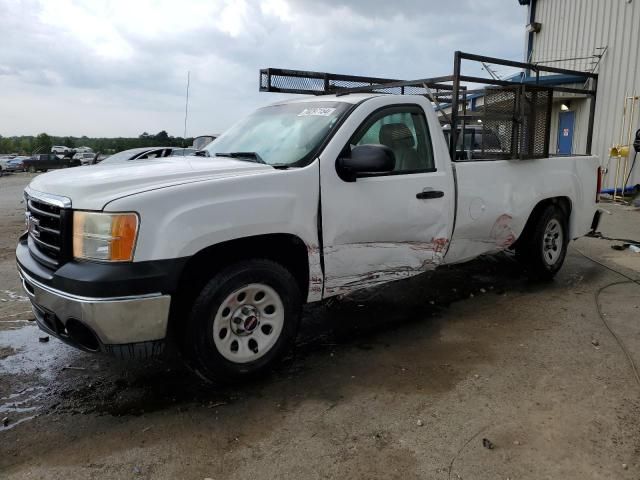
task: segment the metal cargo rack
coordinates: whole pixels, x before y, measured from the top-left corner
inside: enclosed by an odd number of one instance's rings
[[[260,91],[315,95],[346,95],[356,93],[369,93],[425,96],[437,106],[443,126],[449,129],[449,148],[452,159],[460,159],[463,152],[457,150],[458,135],[462,132],[467,133],[470,121],[481,122],[483,135],[479,151],[474,155],[480,158],[507,159],[529,159],[549,157],[549,149],[552,105],[554,93],[559,92],[579,95],[590,98],[587,139],[585,153],[591,155],[598,77],[597,73],[571,70],[472,54],[457,51],[454,55],[454,66],[452,75],[411,80],[403,80],[308,71],[270,68],[260,70]],[[475,62],[485,67],[489,64],[522,69],[530,78],[528,82],[499,79],[492,75],[488,78],[462,75],[462,61]],[[548,74],[570,75],[577,78],[582,88],[564,87],[550,82]],[[468,105],[471,94],[481,94],[484,98],[484,106],[476,111],[469,111]],[[499,139],[500,149],[484,143],[489,136]],[[467,84],[481,85],[478,89],[470,89]]]

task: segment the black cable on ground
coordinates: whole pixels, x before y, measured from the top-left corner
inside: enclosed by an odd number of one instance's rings
[[[635,151],[633,161],[627,177],[624,184],[623,189],[622,195],[624,196],[628,183],[634,168],[636,161],[638,151]]]
[[[602,239],[612,241],[619,241],[625,243],[637,245],[640,245],[640,240],[636,240],[617,238],[608,237],[603,235],[599,232],[595,232],[588,234],[587,237],[592,238]]]
[[[448,480],[450,480],[452,472],[453,467],[456,460],[469,443],[481,434],[489,426],[484,426],[472,436],[468,438],[465,442],[460,448],[450,462],[448,470]]]
[[[640,281],[633,278],[624,273],[617,270],[587,255],[577,248],[575,250],[584,257],[592,262],[601,266],[606,269],[627,279],[622,281],[612,282],[600,288],[595,292],[594,296],[597,309],[600,318],[605,327],[616,341],[626,357],[634,375],[635,380],[640,388],[640,374],[633,358],[623,342],[611,327],[602,311],[599,299],[601,293],[605,290],[613,286],[623,284],[628,284],[632,283],[640,285]]]

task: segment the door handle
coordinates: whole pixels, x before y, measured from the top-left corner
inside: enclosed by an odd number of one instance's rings
[[[440,198],[444,196],[444,192],[443,191],[431,190],[426,190],[416,194],[416,198],[419,199],[431,199]]]

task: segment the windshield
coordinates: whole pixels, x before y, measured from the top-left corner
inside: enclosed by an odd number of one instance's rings
[[[260,109],[239,122],[211,143],[205,148],[212,157],[224,154],[251,153],[256,154],[264,163],[272,165],[305,166],[315,154],[317,149],[338,121],[349,108],[349,104],[341,102],[303,102],[271,106]],[[241,155],[236,157],[242,159]]]

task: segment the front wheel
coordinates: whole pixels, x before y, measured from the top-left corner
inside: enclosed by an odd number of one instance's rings
[[[562,266],[566,256],[569,238],[567,223],[567,218],[563,210],[554,205],[548,205],[541,213],[535,221],[523,242],[517,250],[518,254],[523,261],[529,273],[533,278],[546,280],[552,279]]]
[[[292,346],[297,330],[301,305],[301,294],[295,279],[287,269],[275,262],[263,258],[240,262],[230,266],[213,276],[200,293],[192,308],[183,345],[183,353],[197,373],[209,380],[231,381],[253,376],[268,369]]]

